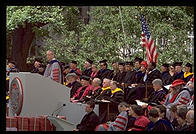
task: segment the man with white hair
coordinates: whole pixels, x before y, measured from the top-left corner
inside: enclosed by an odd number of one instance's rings
[[[45,70],[44,75],[46,77],[48,77],[57,82],[62,84],[63,83],[62,79],[63,81],[62,77],[62,73],[59,61],[58,62],[55,58],[55,55],[53,51],[52,50],[48,50],[46,54],[47,58],[47,59],[49,62]]]
[[[167,89],[163,89],[164,87],[162,85],[163,83],[161,79],[156,79],[152,81],[154,91],[151,93],[149,97],[147,102],[152,103],[160,104],[161,100],[162,102],[167,93],[166,92]]]

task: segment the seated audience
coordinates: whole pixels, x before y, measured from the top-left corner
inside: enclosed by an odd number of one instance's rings
[[[90,76],[92,80],[93,79],[96,78],[98,75],[98,71],[99,71],[96,64],[92,64],[92,72]]]
[[[77,75],[74,73],[69,73],[66,75],[66,79],[69,86],[71,88],[70,93],[70,98],[72,98],[76,92],[78,88],[80,88],[82,86],[80,82],[77,81]]]
[[[160,118],[160,110],[156,107],[152,107],[148,112],[148,117],[151,121],[150,122],[148,125],[148,126],[147,130],[150,131],[172,131],[173,129],[171,128],[171,124],[166,124],[168,123],[164,120]]]
[[[186,115],[188,111],[186,106],[184,105],[181,105],[177,106],[176,118],[179,125],[175,130],[176,131],[190,131],[188,130],[189,128],[188,124],[187,126]]]
[[[191,79],[193,75],[192,68],[192,64],[188,63],[187,63],[184,68],[184,75],[183,79],[186,83]]]
[[[190,93],[186,90],[183,89],[183,88],[185,84],[183,80],[179,79],[178,79],[174,81],[173,81],[172,85],[170,87],[170,93],[168,94],[166,99],[164,105],[166,105],[167,109],[167,118],[170,119],[170,109],[172,105],[179,105],[183,104],[187,105],[190,99]]]
[[[101,80],[98,78],[94,78],[92,82],[92,86],[93,86],[92,90],[90,90],[88,94],[84,97],[84,101],[93,100],[101,93],[101,89],[102,91],[100,84],[101,86]]]
[[[111,94],[111,90],[110,83],[112,81],[106,78],[103,80],[103,87],[100,89],[102,89],[99,95],[95,97],[95,100],[108,100],[110,98]]]
[[[130,116],[135,117],[136,119],[134,123],[134,126],[128,129],[128,131],[142,131],[146,130],[147,126],[150,122],[150,121],[145,115],[144,117],[144,112],[141,106],[137,105],[133,104],[135,105],[131,105],[128,112]]]
[[[128,108],[128,104],[124,102],[121,102],[118,106],[119,113],[120,113],[116,118],[114,122],[109,122],[102,124],[101,124],[96,127],[96,131],[125,131],[126,129],[127,124],[128,120],[128,114],[127,112]]]
[[[188,127],[189,132],[190,131],[194,131],[194,110],[189,110],[186,115],[186,119]]]
[[[81,78],[81,81],[82,87],[78,88],[76,92],[70,100],[72,102],[78,102],[78,101],[82,102],[83,101],[83,97],[87,95],[90,90],[92,90],[93,86],[92,88],[92,85],[90,85],[90,77],[86,76],[81,76],[80,80]]]

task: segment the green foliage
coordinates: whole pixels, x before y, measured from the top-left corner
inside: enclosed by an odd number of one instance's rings
[[[158,51],[158,67],[164,62],[172,63],[175,61],[180,61],[193,63],[193,54],[187,51],[187,47],[184,42],[185,40],[189,45],[191,42],[187,35],[187,31],[193,31],[194,11],[193,7],[164,6],[160,7],[150,6],[142,7],[142,11],[136,6],[124,6],[120,7],[122,14],[123,23],[125,30],[125,38],[122,27],[121,18],[119,11],[119,7],[115,6],[103,6],[91,7],[91,11],[89,13],[91,17],[89,25],[84,25],[79,17],[79,11],[76,7],[52,6],[53,7],[45,6],[12,6],[7,8],[7,30],[10,31],[16,29],[18,25],[24,25],[26,22],[35,24],[39,22],[45,23],[49,23],[49,25],[46,29],[35,27],[34,30],[41,36],[45,37],[45,44],[40,51],[42,57],[45,57],[46,50],[51,49],[55,51],[57,59],[61,61],[69,62],[73,59],[79,61],[79,67],[83,69],[83,63],[87,57],[96,62],[103,59],[107,59],[110,63],[114,60],[132,60],[137,56],[142,57],[143,55],[140,43],[141,39],[141,25],[140,16],[143,12],[153,39],[158,39],[157,49]],[[161,43],[162,38],[168,40],[167,45],[163,47]],[[128,55],[124,55],[122,48],[129,50]],[[59,37],[58,39],[53,37],[50,33]],[[136,52],[131,52],[129,48],[133,48]]]

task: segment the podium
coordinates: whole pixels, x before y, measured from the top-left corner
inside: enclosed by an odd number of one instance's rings
[[[20,73],[11,72],[10,74],[9,89],[10,94],[9,107],[9,111],[8,116],[34,116],[51,115],[54,111],[54,115],[58,114],[66,117],[66,121],[72,122],[74,124],[79,124],[85,114],[86,114],[85,109],[85,105],[87,104],[81,104],[71,103],[70,100],[70,88],[67,87],[50,79],[43,76],[39,74],[27,72],[18,72]],[[97,104],[94,109],[94,111],[98,116],[99,114],[99,107]],[[66,104],[66,106],[59,108],[63,105],[64,104]],[[58,108],[61,109],[57,110]]]
[[[8,115],[11,116],[33,116],[50,115],[57,109],[68,102],[69,102],[70,94],[70,88],[67,87],[48,78],[36,73],[25,72],[21,72],[19,73],[10,73],[9,90],[10,95],[9,106],[9,111]]]
[[[49,119],[51,123],[55,125],[56,129],[56,131],[73,131],[73,130],[75,127],[75,125],[71,123],[70,122],[56,117],[52,116],[48,116],[47,118]]]

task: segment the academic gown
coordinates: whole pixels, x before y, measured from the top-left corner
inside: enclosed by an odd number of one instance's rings
[[[184,77],[184,72],[182,71],[179,73],[175,73],[174,76],[174,80],[178,79],[182,79],[183,81]]]
[[[148,103],[152,103],[151,102],[153,103],[157,103],[158,105],[160,100],[160,102],[165,98],[166,94],[165,90],[161,89],[163,90],[155,91],[153,91],[149,97],[148,102]]]
[[[115,75],[113,80],[118,82],[121,83],[119,84],[124,83],[126,74],[126,72],[120,72],[120,71]]]
[[[128,71],[128,73],[127,71],[124,79],[124,83],[131,84],[136,83],[136,72],[134,71]]]
[[[148,131],[174,131],[174,130],[170,122],[164,119],[159,119],[158,121],[154,123],[150,122],[148,126]]]
[[[173,81],[172,77],[169,72],[170,71],[164,71],[166,72],[162,72],[162,79],[164,87],[166,85],[167,85],[171,84]]]
[[[99,122],[98,123],[99,118],[94,111],[91,112],[86,114],[83,118],[80,124],[78,124],[76,128],[80,130],[78,131],[94,131],[95,127],[97,126]]]
[[[91,77],[92,69],[93,68],[88,68],[90,69],[85,69],[83,73],[81,74],[83,75],[87,75],[85,76]]]
[[[72,98],[74,94],[75,94],[78,88],[82,86],[81,83],[77,82],[79,81],[74,81],[73,83],[69,85],[71,89],[70,92],[70,98]]]
[[[109,69],[102,70],[102,69],[98,71],[98,73],[97,77],[101,79],[103,82],[104,77],[105,78],[111,79],[111,70]]]

